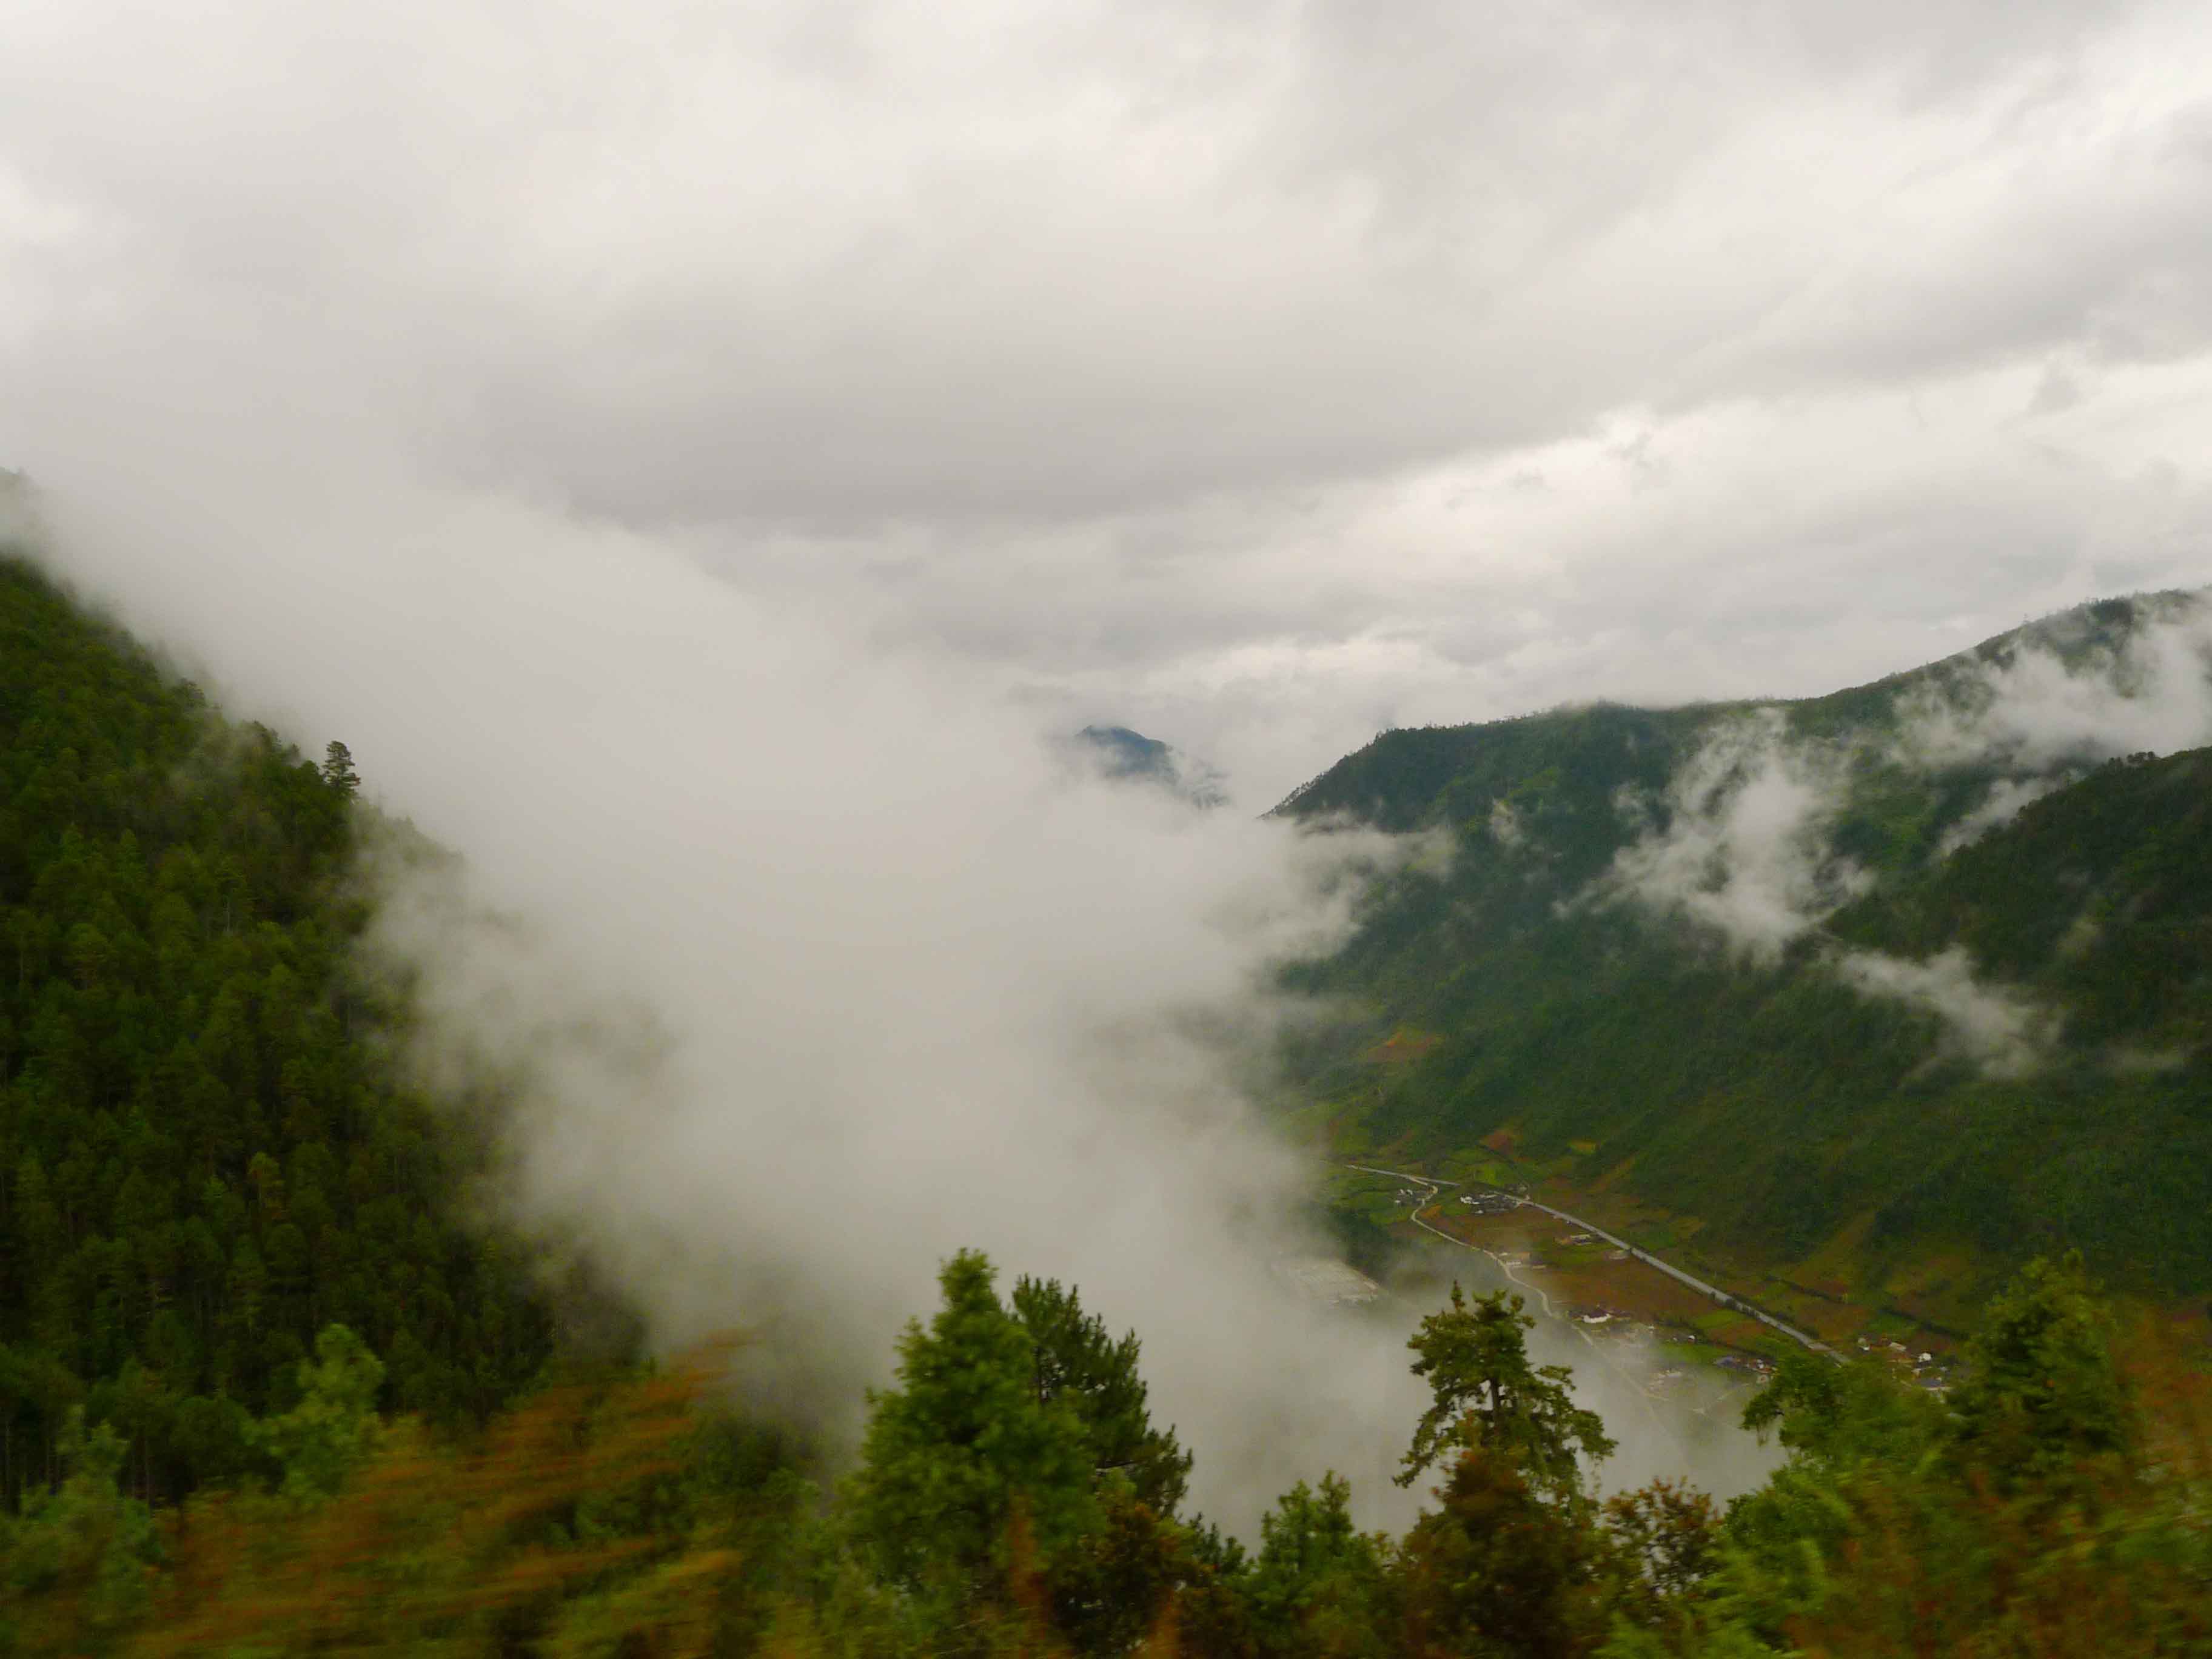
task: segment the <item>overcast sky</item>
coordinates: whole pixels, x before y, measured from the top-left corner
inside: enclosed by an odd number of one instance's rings
[[[1212,759],[1256,808],[1386,726],[1492,717],[1570,700],[1810,692],[1870,678],[2094,593],[2212,580],[2212,9],[1989,0],[1429,3],[1428,0],[620,3],[393,0],[372,7],[19,0],[0,10],[0,462],[85,490],[120,466],[337,495],[382,471],[416,487],[509,496],[678,544],[734,585],[945,655],[1047,724],[1118,719]]]

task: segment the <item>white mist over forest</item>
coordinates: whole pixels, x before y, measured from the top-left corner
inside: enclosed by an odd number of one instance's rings
[[[1425,845],[1346,833],[1317,837],[1073,771],[1043,733],[945,666],[879,649],[736,594],[675,551],[501,506],[383,494],[371,512],[295,528],[279,547],[240,514],[208,523],[173,496],[124,513],[115,491],[52,503],[51,543],[64,569],[155,640],[173,642],[238,714],[276,714],[299,732],[343,732],[374,799],[464,860],[380,866],[378,951],[416,972],[428,1024],[409,1061],[450,1099],[495,1079],[517,1096],[495,1204],[562,1259],[580,1255],[637,1304],[665,1349],[733,1329],[749,1336],[738,1373],[754,1401],[843,1438],[889,1370],[901,1322],[933,1306],[937,1265],[961,1247],[983,1248],[1006,1273],[1060,1277],[1115,1326],[1139,1332],[1156,1412],[1197,1452],[1194,1499],[1239,1528],[1296,1479],[1348,1473],[1365,1515],[1395,1520],[1413,1500],[1387,1484],[1424,1397],[1393,1331],[1305,1303],[1270,1271],[1276,1257],[1319,1249],[1296,1218],[1317,1171],[1271,1133],[1255,1103],[1281,1023],[1320,1016],[1267,988],[1273,965],[1340,939],[1360,880]],[[1586,1390],[1625,1429],[1612,1482],[1695,1471],[1732,1491],[1771,1461],[1722,1436],[1690,1454],[1671,1433],[1639,1432],[1646,1402],[1556,1328],[1536,1351],[1581,1365]]]
[[[986,1249],[1005,1269],[1068,1279],[1116,1325],[1140,1328],[1161,1409],[1202,1452],[1215,1484],[1284,1475],[1292,1457],[1375,1466],[1419,1401],[1397,1353],[1286,1298],[1268,1276],[1304,1176],[1255,1123],[1238,1066],[1263,1054],[1272,1009],[1261,971],[1281,951],[1323,945],[1344,923],[1349,842],[1303,843],[1282,829],[1073,775],[1036,730],[944,669],[845,640],[810,617],[766,611],[671,550],[501,506],[395,500],[421,518],[317,524],[281,550],[236,519],[58,514],[63,564],[157,637],[193,651],[240,714],[283,708],[297,730],[343,732],[374,798],[465,859],[461,874],[390,872],[380,945],[419,970],[430,1026],[415,1060],[434,1084],[521,1075],[504,1200],[533,1232],[586,1256],[641,1306],[664,1346],[736,1327],[752,1334],[755,1385],[842,1432],[887,1371],[898,1323],[933,1304],[938,1262],[963,1245]]]

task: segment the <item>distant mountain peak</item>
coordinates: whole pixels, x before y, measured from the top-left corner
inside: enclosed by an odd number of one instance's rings
[[[1133,781],[1163,788],[1200,809],[1226,805],[1228,798],[1222,787],[1222,775],[1215,769],[1183,753],[1168,744],[1121,726],[1092,724],[1074,733],[1069,743],[1085,763],[1109,780]]]

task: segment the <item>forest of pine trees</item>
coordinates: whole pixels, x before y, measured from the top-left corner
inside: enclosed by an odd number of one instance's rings
[[[155,1501],[261,1466],[246,1433],[250,1418],[291,1404],[296,1368],[325,1325],[345,1324],[383,1356],[387,1405],[442,1421],[483,1414],[512,1397],[549,1353],[549,1320],[496,1244],[437,1218],[461,1171],[451,1137],[371,1063],[364,1036],[379,1014],[346,975],[347,945],[366,915],[346,890],[357,778],[342,743],[318,766],[260,727],[234,728],[113,629],[88,618],[25,564],[0,563],[0,1504],[55,1480],[63,1427],[76,1408],[122,1436],[131,1489]]]

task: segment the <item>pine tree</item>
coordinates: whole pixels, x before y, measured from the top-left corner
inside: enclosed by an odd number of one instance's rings
[[[1081,1421],[1067,1401],[1038,1399],[1034,1343],[994,1292],[994,1269],[981,1253],[963,1251],[945,1263],[939,1278],[944,1305],[927,1328],[910,1322],[900,1342],[899,1387],[871,1395],[872,1413],[851,1497],[854,1539],[884,1578],[912,1588],[988,1595],[1006,1586],[1022,1533],[1044,1561],[1097,1522],[1090,1450]]]
[[[326,745],[325,758],[320,769],[323,781],[332,789],[349,800],[358,793],[360,781],[349,750],[343,742],[333,740]]]
[[[1455,1282],[1448,1310],[1425,1317],[1407,1345],[1419,1357],[1411,1370],[1431,1382],[1434,1401],[1419,1421],[1396,1483],[1408,1486],[1425,1471],[1455,1449],[1478,1449],[1523,1470],[1534,1487],[1553,1497],[1572,1498],[1581,1491],[1581,1460],[1599,1462],[1616,1449],[1597,1413],[1576,1406],[1569,1391],[1571,1373],[1564,1366],[1532,1366],[1526,1351],[1524,1333],[1535,1325],[1519,1295],[1499,1291],[1468,1301]]]
[[[1147,1408],[1148,1390],[1136,1368],[1141,1346],[1133,1330],[1114,1340],[1101,1317],[1084,1313],[1078,1291],[1056,1282],[1022,1278],[1011,1297],[1013,1312],[1032,1342],[1035,1392],[1041,1405],[1063,1401],[1073,1409],[1084,1429],[1094,1468],[1099,1476],[1119,1475],[1127,1480],[1138,1500],[1163,1517],[1172,1516],[1184,1493],[1193,1458],[1178,1444],[1174,1431],[1153,1428]]]

